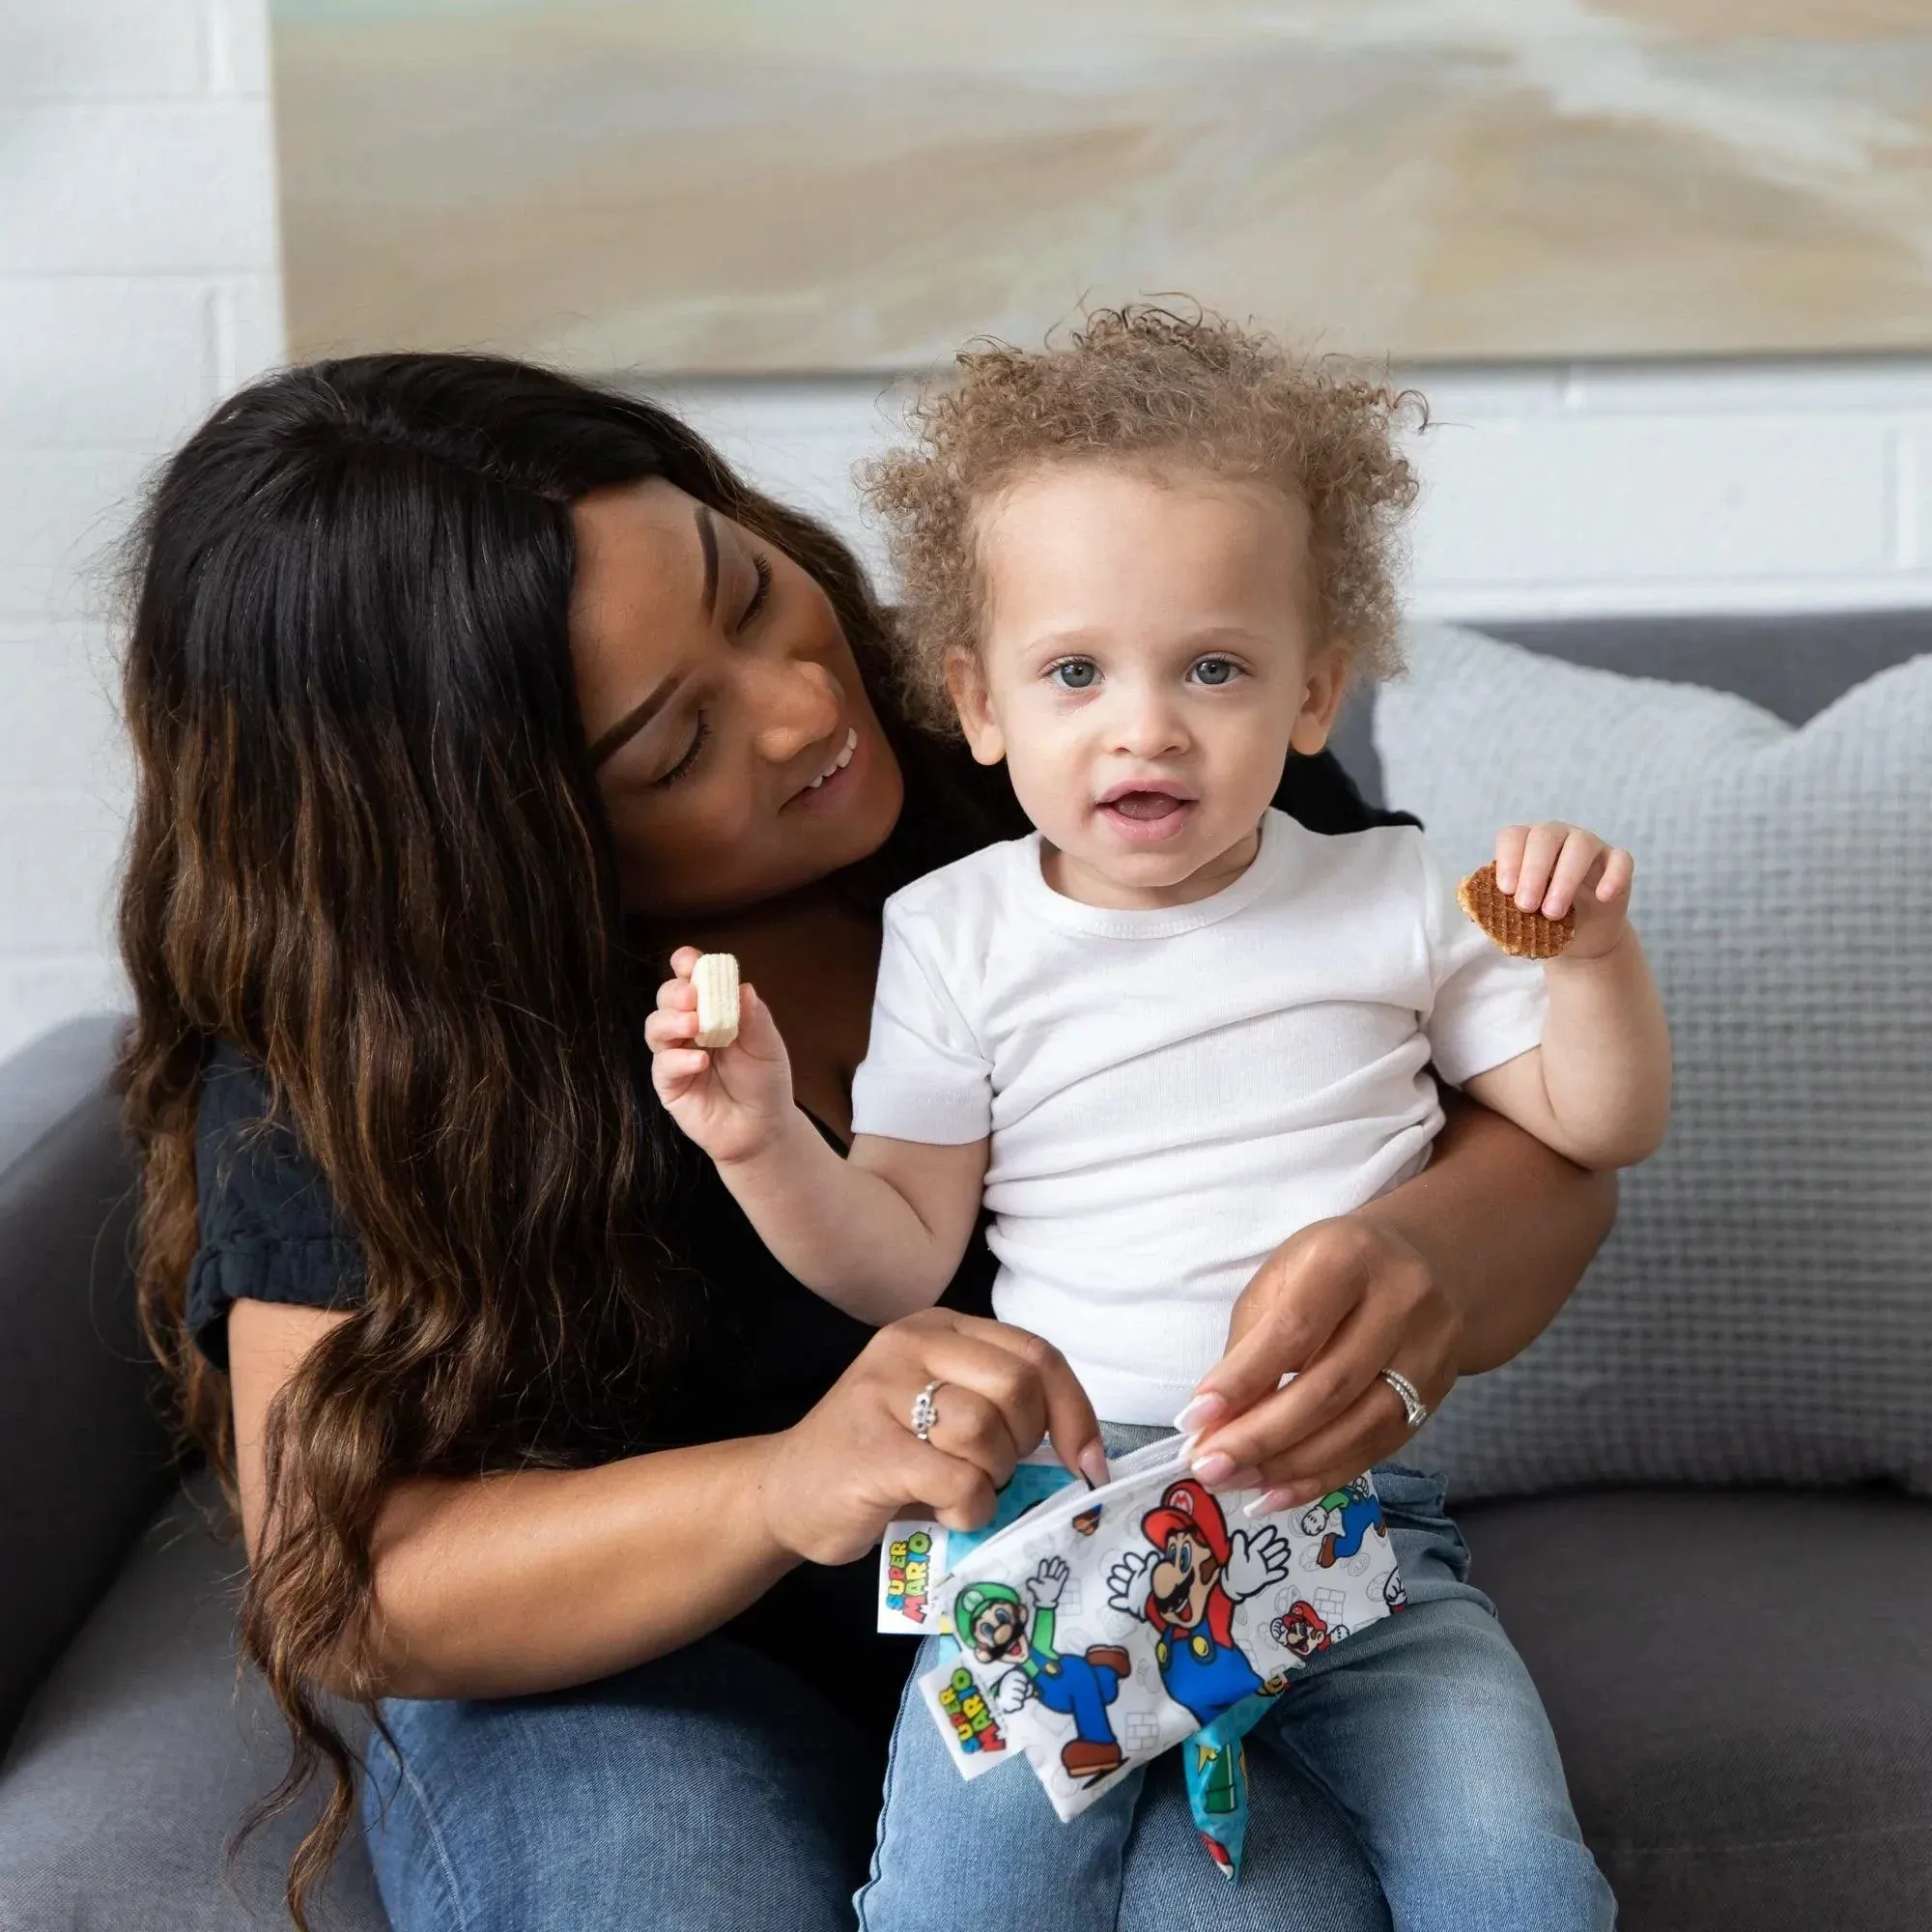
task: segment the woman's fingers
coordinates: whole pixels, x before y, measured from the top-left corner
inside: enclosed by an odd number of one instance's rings
[[[950,1381],[933,1393],[934,1417],[927,1439],[929,1446],[973,1464],[996,1490],[1009,1480],[1019,1457],[1003,1412],[974,1387],[960,1381]]]
[[[1200,1386],[1204,1398],[1226,1386],[1255,1389],[1243,1404],[1203,1423],[1190,1411],[1182,1426],[1200,1428],[1192,1464],[1205,1481],[1225,1487],[1250,1487],[1240,1479],[1248,1470],[1277,1468],[1338,1427],[1378,1387],[1401,1409],[1378,1372],[1397,1364],[1433,1406],[1455,1382],[1456,1316],[1420,1255],[1406,1240],[1378,1222],[1351,1216],[1303,1231],[1279,1252],[1283,1266],[1270,1282],[1259,1274],[1253,1289],[1268,1291],[1259,1318]],[[1283,1334],[1296,1339],[1310,1328],[1326,1331],[1310,1350],[1269,1352]],[[1231,1365],[1241,1369],[1239,1381],[1223,1380]],[[1236,1360],[1253,1349],[1256,1361]]]
[[[993,1516],[999,1484],[976,1461],[946,1452],[934,1443],[922,1443],[913,1437],[906,1474],[906,1502],[921,1504],[950,1529],[967,1530],[983,1526]]]
[[[1263,1494],[1252,1507],[1256,1515],[1304,1504],[1342,1487],[1379,1463],[1401,1454],[1414,1433],[1407,1425],[1406,1406],[1394,1390],[1378,1377],[1346,1409],[1316,1434],[1296,1443],[1290,1451],[1260,1465]]]
[[[1402,1340],[1402,1324],[1387,1312],[1364,1305],[1338,1330],[1327,1348],[1288,1384],[1254,1405],[1196,1450],[1194,1471],[1210,1484],[1227,1482],[1234,1471],[1264,1466],[1287,1448],[1318,1434],[1350,1408]]]
[[[924,1379],[957,1383],[978,1393],[998,1410],[1009,1433],[1015,1458],[1031,1453],[1043,1438],[1050,1438],[1065,1466],[1094,1481],[1105,1480],[1105,1460],[1092,1406],[1059,1351],[1028,1331],[945,1310],[932,1310],[892,1325],[915,1350],[926,1373],[906,1394],[908,1415],[911,1397]]]
[[[1309,1364],[1362,1297],[1364,1259],[1353,1223],[1335,1220],[1303,1231],[1274,1251],[1243,1291],[1231,1317],[1229,1346],[1222,1358],[1198,1385],[1196,1395],[1176,1422],[1185,1433],[1214,1436],[1202,1447],[1218,1448],[1220,1425],[1273,1394],[1285,1375],[1297,1373]]]

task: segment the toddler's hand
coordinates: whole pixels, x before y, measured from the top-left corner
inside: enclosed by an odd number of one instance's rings
[[[1513,897],[1519,909],[1560,920],[1574,907],[1577,918],[1576,936],[1559,959],[1586,959],[1604,956],[1619,944],[1626,930],[1634,861],[1629,851],[1610,846],[1587,830],[1554,821],[1530,827],[1507,826],[1497,836],[1495,849],[1497,889]]]
[[[787,1054],[770,1012],[749,983],[740,987],[740,1023],[737,1038],[730,1046],[709,1052],[688,1044],[697,1030],[696,994],[690,978],[698,951],[685,946],[671,955],[672,978],[660,985],[656,1010],[646,1020],[646,1040],[653,1052],[653,1082],[658,1094],[680,1128],[718,1163],[726,1165],[755,1156],[776,1141],[794,1108]]]

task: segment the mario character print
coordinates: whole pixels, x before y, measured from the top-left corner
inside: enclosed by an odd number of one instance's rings
[[[1272,1639],[1303,1663],[1349,1634],[1346,1624],[1329,1624],[1307,1600],[1296,1599],[1287,1611],[1273,1619],[1268,1627]]]
[[[1043,1709],[1074,1719],[1075,1734],[1060,1750],[1062,1766],[1075,1781],[1092,1782],[1120,1769],[1125,1759],[1108,1714],[1132,1664],[1126,1651],[1117,1646],[1094,1646],[1077,1656],[1062,1656],[1055,1647],[1057,1606],[1070,1572],[1063,1557],[1044,1558],[1025,1584],[1026,1598],[1007,1584],[989,1581],[965,1584],[953,1601],[954,1630],[983,1666],[1009,1661],[1013,1667],[999,1678],[994,1698],[1002,1712],[1010,1717],[1036,1698]]]
[[[1365,1538],[1373,1532],[1386,1542],[1387,1532],[1380,1504],[1369,1478],[1362,1477],[1316,1501],[1302,1517],[1300,1526],[1305,1534],[1321,1539],[1314,1561],[1323,1570],[1353,1558],[1362,1551]]]
[[[1264,1681],[1235,1641],[1233,1624],[1236,1606],[1289,1577],[1292,1551],[1288,1541],[1271,1525],[1231,1533],[1219,1503],[1202,1483],[1189,1479],[1173,1483],[1140,1523],[1150,1550],[1123,1553],[1107,1575],[1111,1605],[1145,1622],[1154,1632],[1156,1663],[1167,1694],[1205,1725],[1253,1694],[1274,1694],[1282,1680]]]

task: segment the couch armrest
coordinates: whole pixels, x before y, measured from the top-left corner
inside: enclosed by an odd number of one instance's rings
[[[0,1747],[10,1736],[31,1692],[102,1593],[126,1549],[174,1479],[167,1434],[160,1419],[157,1370],[138,1338],[128,1255],[134,1175],[107,1080],[121,1019],[95,1014],[61,1027],[0,1066]]]

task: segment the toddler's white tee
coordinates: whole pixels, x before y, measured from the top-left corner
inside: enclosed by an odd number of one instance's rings
[[[1104,1420],[1167,1425],[1224,1349],[1232,1305],[1268,1253],[1301,1226],[1352,1209],[1419,1170],[1443,1119],[1428,1064],[1457,1085],[1539,1044],[1547,1001],[1541,968],[1503,956],[1463,915],[1414,829],[1395,827],[1324,837],[1270,810],[1254,863],[1224,892],[1187,906],[1125,911],[1095,908],[1057,895],[1041,877],[1038,835],[991,847],[921,879],[889,899],[868,1053],[853,1083],[854,1131],[937,1145],[991,1139],[986,1187],[998,1316],[1045,1337],[1064,1352]]]

